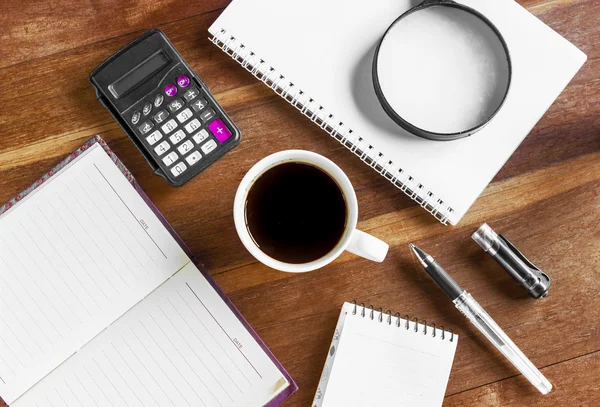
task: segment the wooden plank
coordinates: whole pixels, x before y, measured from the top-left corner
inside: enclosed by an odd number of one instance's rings
[[[226,0],[200,0],[182,1],[175,4],[171,1],[159,0],[144,0],[133,2],[125,2],[117,0],[105,0],[92,2],[79,0],[56,0],[49,2],[42,2],[11,0],[3,0],[0,4],[0,25],[2,29],[0,33],[0,68],[58,53],[111,38],[154,27],[169,22],[183,19],[225,7],[230,2]]]
[[[461,406],[476,406],[485,407],[508,406],[521,406],[526,405],[534,407],[579,406],[591,407],[596,406],[600,392],[600,351],[580,357],[543,369],[542,372],[553,379],[554,390],[546,396],[541,396],[521,377],[516,377],[447,397],[444,402],[444,407]]]

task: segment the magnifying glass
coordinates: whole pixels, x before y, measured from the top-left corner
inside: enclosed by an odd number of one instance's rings
[[[384,110],[398,125],[415,135],[432,140],[446,141],[470,136],[488,124],[501,108],[508,94],[512,73],[509,50],[500,32],[483,14],[469,7],[451,0],[425,0],[396,19],[385,33],[375,52],[372,72],[375,91]]]

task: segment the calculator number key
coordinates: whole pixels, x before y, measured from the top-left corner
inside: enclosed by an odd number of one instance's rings
[[[192,87],[185,92],[183,96],[185,99],[185,100],[189,102],[190,101],[197,97],[199,94],[199,90],[196,88]]]
[[[207,139],[208,139],[209,135],[209,134],[206,129],[202,129],[196,134],[192,137],[194,141],[198,144],[200,144]]]
[[[216,142],[214,140],[210,140],[201,147],[202,151],[206,154],[207,154],[214,150],[217,146]]]
[[[176,121],[172,119],[171,119],[161,127],[162,131],[166,134],[167,134],[173,131],[178,125]]]
[[[194,111],[197,112],[202,111],[207,106],[207,102],[206,99],[200,98],[192,103],[191,105]]]
[[[146,121],[138,128],[141,133],[144,134],[148,133],[153,127],[154,126],[152,122]]]
[[[176,116],[178,121],[181,123],[183,123],[192,117],[193,115],[192,111],[188,108],[187,108],[181,112]]]
[[[159,130],[157,130],[155,131],[147,137],[146,138],[147,143],[152,146],[153,145],[157,142],[162,139],[163,135],[162,134]]]
[[[176,162],[179,157],[177,153],[173,151],[173,152],[170,153],[162,159],[163,163],[167,166],[169,166]]]
[[[175,112],[182,108],[184,105],[183,101],[180,99],[176,99],[174,100],[168,104],[168,108],[171,112]]]
[[[186,160],[189,165],[193,165],[199,161],[202,157],[201,153],[197,151],[195,151],[187,157],[186,156]]]
[[[188,140],[180,146],[178,148],[179,153],[183,155],[187,154],[189,152],[193,149],[194,146],[191,140]]]
[[[172,168],[171,169],[172,174],[176,177],[183,173],[187,168],[187,167],[184,162],[180,162]]]
[[[166,152],[171,148],[171,146],[168,141],[165,140],[154,149],[155,153],[160,156],[164,154]]]
[[[163,122],[169,115],[169,114],[166,110],[162,110],[155,114],[153,118],[156,123],[159,124]]]
[[[198,119],[194,119],[191,121],[186,125],[185,126],[186,131],[189,133],[190,133],[200,128],[201,126],[201,124],[199,120]]]
[[[172,143],[176,145],[177,144],[183,140],[186,136],[183,130],[179,130],[173,134],[169,139],[171,142]]]

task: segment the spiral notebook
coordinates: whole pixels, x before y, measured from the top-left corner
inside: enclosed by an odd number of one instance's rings
[[[0,208],[0,399],[15,407],[102,406],[277,406],[298,387],[253,330],[188,250],[141,189],[131,174],[99,137],[95,137],[23,192]]]
[[[440,326],[397,314],[352,303],[344,303],[335,331],[312,407],[371,407],[402,406],[441,407],[454,358],[458,338],[452,331]]]
[[[444,223],[456,224],[462,217],[587,59],[583,53],[512,0],[460,0],[465,4],[483,13],[501,32],[510,51],[513,68],[511,87],[505,103],[496,116],[486,127],[471,137],[449,142],[430,141],[408,134],[387,117],[377,99],[372,85],[371,68],[375,47],[390,24],[418,1],[408,0],[382,0],[366,2],[359,0],[234,0],[209,29],[212,41],[253,74],[359,157],[370,166]]]

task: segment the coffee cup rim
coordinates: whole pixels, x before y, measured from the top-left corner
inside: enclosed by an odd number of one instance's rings
[[[319,154],[304,150],[285,150],[270,155],[257,162],[244,176],[238,187],[234,202],[234,221],[237,233],[247,250],[258,260],[269,267],[286,272],[308,272],[323,267],[337,258],[349,245],[352,233],[356,228],[358,217],[358,208],[356,194],[346,174],[334,162]],[[310,262],[297,264],[284,262],[273,258],[265,253],[258,247],[247,229],[245,215],[245,208],[247,195],[254,182],[268,170],[285,162],[299,162],[312,165],[324,171],[334,179],[340,188],[346,201],[347,213],[346,226],[342,237],[338,243],[328,254]]]

